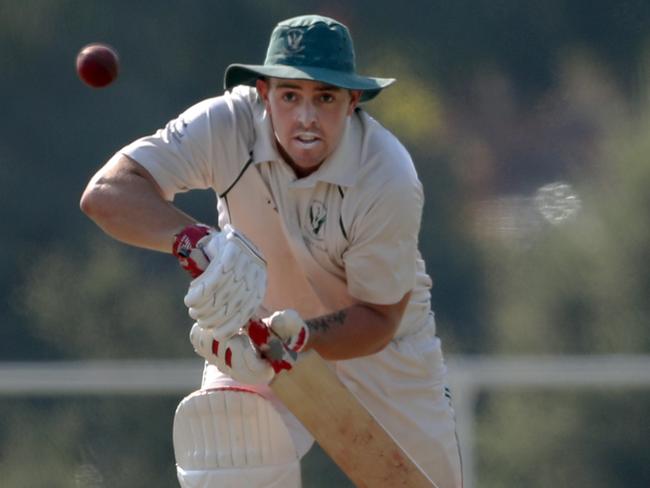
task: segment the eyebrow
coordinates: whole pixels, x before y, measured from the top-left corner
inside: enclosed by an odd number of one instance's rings
[[[318,91],[340,91],[341,88],[333,85],[325,84],[318,84],[315,89]],[[280,82],[276,86],[276,88],[298,89],[299,90],[303,88],[300,85],[289,82]]]

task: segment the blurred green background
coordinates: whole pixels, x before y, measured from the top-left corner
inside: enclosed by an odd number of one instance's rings
[[[110,2],[67,0],[0,1],[0,214],[4,237],[0,242],[0,362],[100,359],[194,359],[187,337],[190,323],[181,300],[188,280],[170,257],[115,244],[79,212],[78,199],[89,177],[121,146],[155,130],[199,99],[221,94],[223,70],[232,62],[262,63],[270,30],[281,19],[309,12],[337,17],[351,28],[360,72],[400,80],[365,108],[401,138],[413,155],[427,194],[420,246],[435,284],[431,295],[447,357],[541,355],[647,354],[650,349],[650,134],[649,74],[650,4],[647,0],[446,1],[274,1]],[[476,425],[475,480],[479,487],[650,487],[650,392],[642,389],[571,391],[529,389],[482,391],[475,404]],[[175,487],[170,421],[181,394],[152,396],[0,396],[0,484],[4,487]],[[115,84],[97,91],[80,83],[73,66],[78,49],[93,41],[108,42],[121,53],[121,75]],[[318,452],[310,457],[304,487],[343,486]],[[181,197],[178,203],[203,221],[214,222],[214,197],[202,192]]]

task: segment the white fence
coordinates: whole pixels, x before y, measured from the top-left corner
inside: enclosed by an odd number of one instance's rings
[[[607,356],[584,356],[505,357],[501,356],[456,356],[449,359],[450,379],[458,424],[458,433],[460,441],[463,461],[465,488],[477,488],[474,448],[474,425],[475,402],[478,393],[482,391],[502,389],[527,388],[583,389],[622,388],[650,388],[650,356],[613,355]]]
[[[465,488],[477,488],[474,448],[474,417],[476,396],[480,391],[526,387],[583,389],[588,388],[650,388],[650,356],[620,356],[497,357],[493,356],[451,356],[448,361],[464,464]],[[95,395],[136,394],[176,394],[188,392],[197,388],[200,382],[202,363],[199,359],[176,361],[100,361],[12,363],[0,363],[0,395],[23,396],[57,396],[87,394]]]

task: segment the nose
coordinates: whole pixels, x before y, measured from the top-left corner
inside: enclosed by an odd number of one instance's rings
[[[297,117],[299,122],[305,127],[309,127],[317,122],[317,111],[315,106],[311,101],[305,100],[299,107],[297,111]]]

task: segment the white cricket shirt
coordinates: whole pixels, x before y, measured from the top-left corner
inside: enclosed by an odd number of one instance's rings
[[[397,303],[410,289],[412,294],[397,336],[435,326],[430,308],[430,280],[418,250],[418,237],[423,204],[422,187],[408,152],[393,135],[361,109],[349,117],[342,141],[332,155],[310,176],[298,179],[276,150],[271,122],[254,88],[241,86],[221,96],[202,101],[191,107],[154,134],[138,140],[120,150],[146,168],[159,184],[168,200],[173,200],[175,194],[193,189],[213,189],[218,197],[218,220],[220,226],[229,223],[249,237],[261,250],[268,262],[268,288],[263,306],[269,311],[294,308],[306,319],[332,312],[359,301],[381,304]]]

